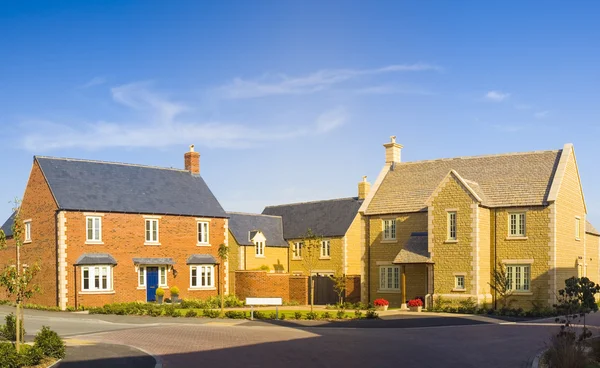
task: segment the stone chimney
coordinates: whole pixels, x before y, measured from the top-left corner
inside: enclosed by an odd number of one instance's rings
[[[367,176],[363,176],[363,177],[362,181],[358,183],[358,197],[360,200],[364,200],[369,193],[371,186],[371,185],[367,180]]]
[[[387,164],[396,163],[401,163],[401,149],[404,147],[396,142],[396,136],[390,136],[390,142],[383,145],[385,148],[385,159]]]
[[[194,150],[194,145],[190,145],[190,149],[188,153],[187,151],[184,156],[184,160],[185,170],[189,171],[193,175],[200,176],[200,154]]]

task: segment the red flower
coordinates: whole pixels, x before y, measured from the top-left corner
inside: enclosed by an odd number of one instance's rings
[[[374,300],[373,304],[377,307],[385,306],[389,306],[389,302],[385,299],[382,298]]]
[[[423,305],[423,303],[421,299],[413,299],[408,302],[408,306],[411,307],[422,307]]]

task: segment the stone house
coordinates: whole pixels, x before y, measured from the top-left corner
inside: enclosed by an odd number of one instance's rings
[[[227,263],[219,265],[218,248],[220,244],[228,244],[228,216],[200,175],[200,155],[192,147],[184,156],[185,170],[105,162],[35,156],[31,172],[22,201],[19,215],[25,226],[25,243],[21,249],[23,263],[32,264],[37,262],[42,270],[35,281],[43,291],[31,299],[32,303],[58,307],[99,306],[113,302],[154,301],[156,288],[179,287],[181,298],[203,298],[218,294],[228,276]],[[15,243],[0,252],[3,262],[15,264]],[[10,238],[13,216],[1,227]]]
[[[513,305],[528,308],[538,305],[551,305],[555,302],[558,290],[564,286],[564,280],[572,276],[587,276],[597,282],[600,278],[598,265],[599,249],[598,233],[586,220],[587,212],[573,145],[568,144],[558,150],[409,162],[401,162],[401,145],[392,140],[385,144],[385,164],[368,196],[360,208],[364,229],[365,253],[362,266],[364,300],[372,300],[382,297],[390,300],[391,305],[403,306],[409,298],[424,297],[428,305],[437,297],[456,301],[469,299],[480,305],[493,303],[497,297],[490,286],[493,270],[503,267],[511,281]]]

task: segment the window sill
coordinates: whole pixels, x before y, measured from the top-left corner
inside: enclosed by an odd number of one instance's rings
[[[450,291],[454,292],[466,292],[466,289],[459,289],[455,288]]]
[[[382,239],[381,242],[382,244],[387,243],[396,243],[399,241],[396,239]]]
[[[377,290],[377,293],[384,294],[401,294],[401,291],[399,290]]]
[[[216,287],[195,287],[193,288],[188,288],[188,291],[204,291],[208,290],[208,291],[212,290],[216,290]]]
[[[295,257],[291,259],[294,261],[300,261],[303,259],[299,257]]]
[[[443,243],[448,244],[454,244],[458,243],[458,242],[457,238],[456,240],[453,240],[449,239],[451,240],[447,240]]]
[[[210,247],[213,246],[209,243],[197,243],[197,246],[200,247]]]
[[[329,260],[332,258],[330,257],[319,257],[320,260]]]
[[[513,296],[532,296],[533,294],[533,292],[514,292],[510,295]]]
[[[115,291],[113,290],[109,291],[81,291],[77,294],[82,295],[108,295],[115,294]]]
[[[526,236],[522,237],[524,236],[510,236],[506,238],[507,241],[514,240],[519,240],[523,241],[524,240],[528,240],[528,237]]]
[[[267,257],[263,255],[255,255],[255,258],[263,258],[263,259]]]
[[[32,240],[26,240],[22,243],[24,244],[28,244],[32,243]]]
[[[159,246],[162,244],[159,242],[144,242],[144,245],[147,246]]]
[[[581,241],[581,238],[575,238],[576,241]]]
[[[104,242],[100,241],[86,241],[85,244],[88,245],[104,245]]]

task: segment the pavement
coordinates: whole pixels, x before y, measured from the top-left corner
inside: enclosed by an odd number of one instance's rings
[[[544,348],[550,336],[559,330],[553,319],[524,322],[507,322],[482,316],[470,316],[435,314],[400,313],[385,315],[382,320],[333,322],[321,321],[257,321],[125,316],[100,316],[69,313],[32,311],[26,310],[26,324],[29,334],[47,324],[68,340],[68,356],[59,367],[152,367],[158,363],[162,367],[230,366],[261,367],[351,367],[394,367],[400,365],[427,367],[528,367],[535,355]],[[588,323],[596,333],[600,327],[600,313],[588,317]],[[0,315],[13,309],[0,307]]]

